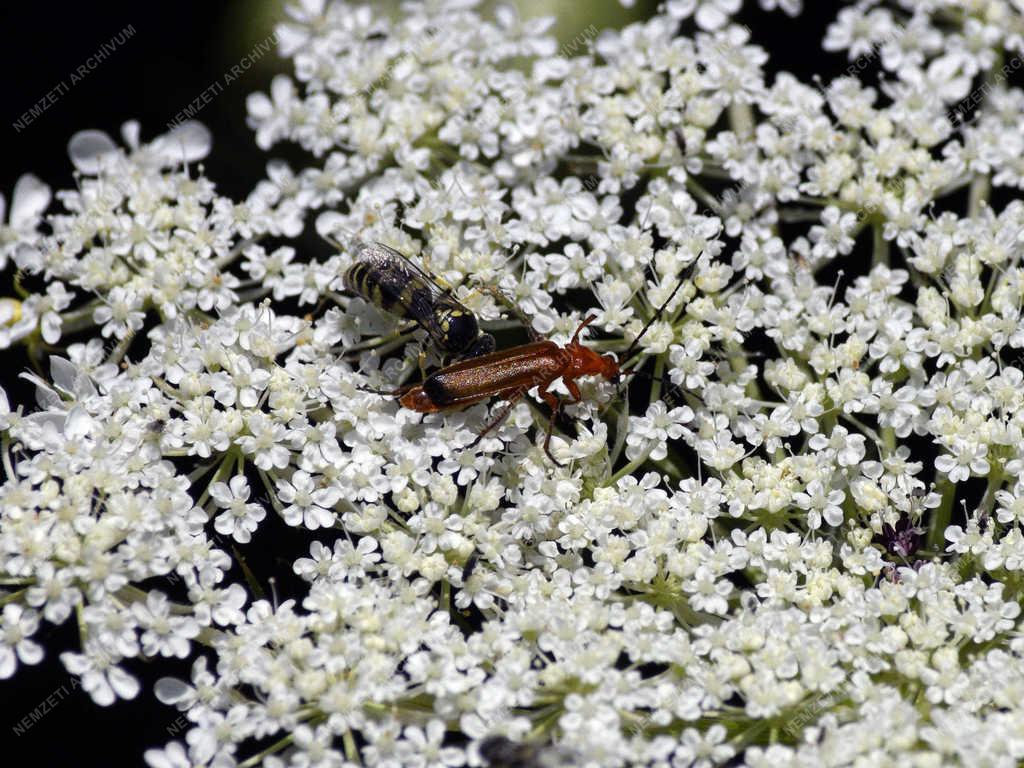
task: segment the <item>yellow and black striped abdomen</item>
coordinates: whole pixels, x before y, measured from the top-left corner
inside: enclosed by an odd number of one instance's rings
[[[422,321],[424,312],[429,315],[432,310],[432,290],[416,275],[401,269],[363,262],[356,262],[344,274],[344,283],[346,288],[386,311],[396,315]]]
[[[475,356],[487,354],[494,350],[494,338],[489,334],[481,333],[476,317],[425,273],[396,251],[378,243],[373,245],[361,244],[357,259],[344,273],[343,282],[346,289],[391,314],[416,321],[430,336],[439,349],[452,354]]]

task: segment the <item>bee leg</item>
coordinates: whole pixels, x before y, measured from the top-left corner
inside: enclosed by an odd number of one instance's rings
[[[425,347],[421,346],[419,350],[417,358],[421,381],[426,379],[426,360],[427,356]]]
[[[379,354],[385,353],[394,347],[404,342],[402,336],[418,328],[418,322],[409,322],[401,325],[391,334],[364,341],[346,348],[342,359],[346,362],[352,363],[358,361],[362,352],[373,349],[378,349]]]
[[[483,333],[465,350],[453,359],[456,361],[470,359],[492,353],[495,348],[495,341],[493,336],[488,333]]]

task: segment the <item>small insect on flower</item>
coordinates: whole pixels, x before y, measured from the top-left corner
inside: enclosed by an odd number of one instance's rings
[[[538,387],[538,396],[551,407],[552,412],[543,446],[545,453],[554,464],[561,466],[551,453],[549,447],[554,423],[561,412],[563,401],[549,389],[560,378],[574,400],[578,402],[583,398],[576,380],[584,376],[596,375],[617,384],[621,376],[635,371],[623,371],[615,357],[594,352],[579,341],[580,333],[597,318],[590,314],[580,323],[568,344],[563,347],[549,340],[541,340],[461,361],[440,369],[426,377],[423,382],[380,394],[396,396],[403,407],[423,414],[461,409],[497,396],[507,402],[481,432],[472,446],[502,423],[516,403],[533,387]],[[671,295],[638,335],[623,357],[628,357],[655,320],[659,317],[686,281],[681,279]]]
[[[492,352],[496,346],[493,336],[481,331],[476,316],[453,297],[450,291],[440,287],[434,279],[400,252],[380,243],[370,244],[356,240],[356,261],[347,270],[343,279],[345,288],[390,313],[416,322],[426,331],[440,350],[459,359],[473,358]]]
[[[462,574],[462,579],[464,585],[467,582],[474,572],[479,561],[480,555],[475,549],[467,559],[463,567]]]
[[[564,748],[551,745],[535,743],[517,743],[503,736],[489,736],[480,743],[479,750],[480,754],[487,762],[488,768],[561,768],[574,765],[578,756]]]

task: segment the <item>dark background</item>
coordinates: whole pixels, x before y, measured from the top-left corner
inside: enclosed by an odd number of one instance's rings
[[[143,142],[165,131],[167,122],[271,33],[276,15],[270,3],[187,0],[176,2],[24,3],[4,2],[0,8],[0,60],[8,73],[0,118],[0,190],[9,201],[18,176],[31,171],[56,190],[74,185],[65,146],[74,132],[91,127],[106,131],[120,144],[120,125],[129,118],[141,121]],[[20,667],[12,680],[0,681],[0,764],[15,766],[140,765],[143,750],[184,736],[178,712],[155,701],[151,682],[167,673],[187,678],[189,665],[165,660],[131,666],[143,684],[137,700],[100,709],[70,678],[56,657],[60,651],[77,647],[73,623],[57,628],[45,624],[37,639],[47,648],[47,658],[37,667]],[[206,174],[216,182],[220,194],[243,198],[263,175],[267,157],[257,149],[245,124],[245,97],[254,90],[267,91],[272,74],[287,68],[270,52],[196,115],[214,134],[213,152],[205,161]],[[826,82],[843,71],[846,59],[820,51],[825,26],[839,5],[809,0],[810,9],[797,20],[748,8],[741,18],[771,55],[769,74],[788,69],[805,80],[818,73]],[[136,33],[77,84],[71,86],[69,74],[130,23]],[[14,377],[27,365],[18,349],[1,351],[4,373],[0,380],[14,403],[31,403],[30,396]],[[19,133],[11,124],[63,80],[70,89]],[[53,710],[18,736],[13,727],[49,698]],[[11,274],[0,276],[0,295],[6,294]]]

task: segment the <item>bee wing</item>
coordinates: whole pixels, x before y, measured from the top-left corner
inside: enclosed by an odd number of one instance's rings
[[[376,242],[372,244],[363,244],[358,258],[363,259],[363,252],[367,253],[367,258],[372,258],[381,263],[386,263],[397,269],[404,269],[409,273],[415,274],[429,290],[429,302],[434,305],[440,297],[445,297],[445,303],[452,305],[462,310],[467,314],[471,314],[468,309],[456,300],[450,288],[444,288],[439,285],[434,277],[420,267],[404,254],[380,242]]]
[[[429,317],[433,302],[443,294],[440,288],[410,261],[397,252],[378,243],[369,244],[362,241],[356,241],[355,263],[369,266],[374,272],[374,282],[384,293],[382,308],[390,310],[390,305],[397,301],[414,319],[421,320]]]

